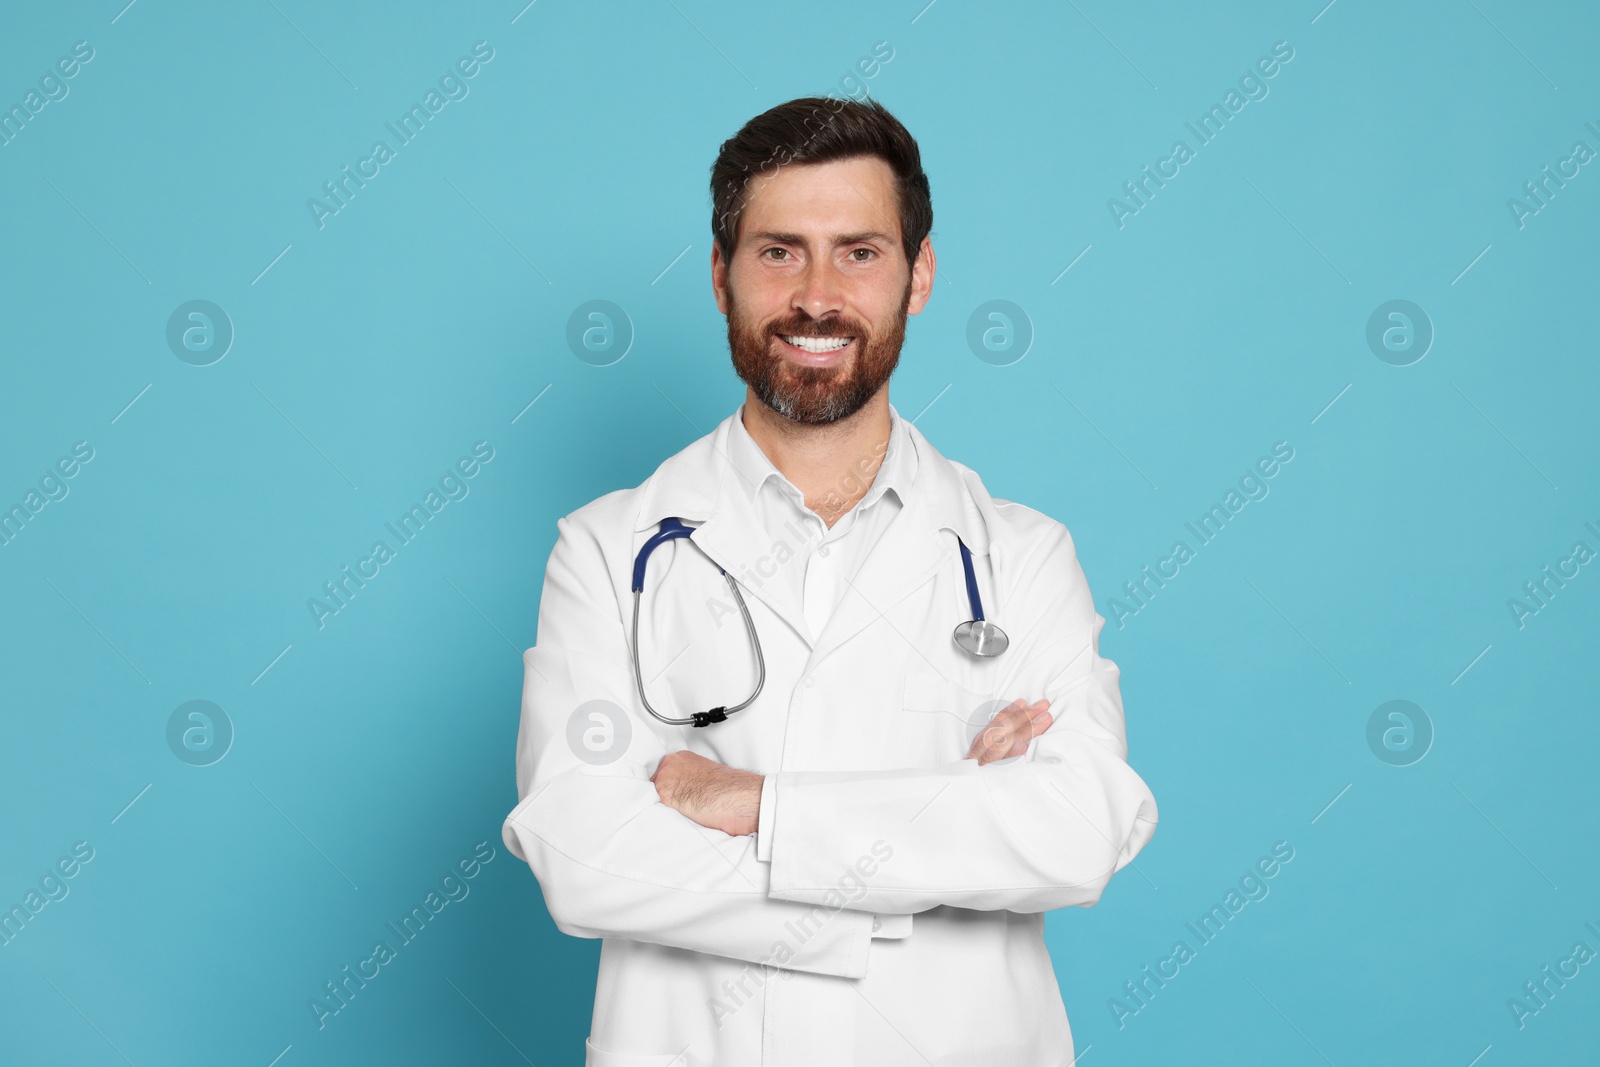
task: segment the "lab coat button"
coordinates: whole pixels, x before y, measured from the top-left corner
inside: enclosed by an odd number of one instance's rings
[[[880,931],[882,926],[880,919],[874,917],[872,924],[872,929],[875,933]]]
[[[826,558],[829,556],[830,550],[828,546],[823,546],[818,549],[818,553],[821,557]]]
[[[813,688],[815,683],[813,676],[807,676],[804,680],[803,685],[807,688]]]

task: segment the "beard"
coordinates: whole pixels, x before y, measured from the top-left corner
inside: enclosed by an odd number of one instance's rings
[[[897,365],[904,339],[911,288],[909,280],[898,312],[879,330],[869,329],[866,324],[837,315],[814,319],[798,311],[764,325],[748,321],[740,312],[731,285],[728,291],[728,341],[735,371],[767,407],[788,420],[807,425],[828,425],[855,414],[886,385]],[[852,356],[831,368],[800,365],[773,350],[778,336],[851,337]]]

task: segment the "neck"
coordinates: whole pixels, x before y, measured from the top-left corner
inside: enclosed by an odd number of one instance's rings
[[[792,422],[766,407],[749,388],[743,408],[743,426],[774,466],[804,494],[805,504],[830,527],[866,495],[884,458],[890,433],[889,403],[886,386],[855,414],[823,427]]]

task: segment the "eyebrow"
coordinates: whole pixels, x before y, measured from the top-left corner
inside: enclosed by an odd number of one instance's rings
[[[865,231],[856,233],[839,234],[833,235],[832,242],[835,246],[841,245],[876,242],[886,244],[892,243],[892,239],[886,234],[876,231]],[[809,242],[799,234],[770,231],[762,231],[748,236],[753,241],[774,241],[780,243],[804,246]]]

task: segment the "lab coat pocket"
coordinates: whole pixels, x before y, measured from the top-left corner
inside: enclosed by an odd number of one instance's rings
[[[899,741],[895,755],[899,766],[932,767],[964,759],[980,731],[1009,701],[978,692],[932,671],[913,671],[905,675],[900,721]]]
[[[631,1053],[611,1051],[598,1048],[591,1040],[586,1038],[585,1045],[585,1067],[695,1067],[686,1050],[678,1053]]]

